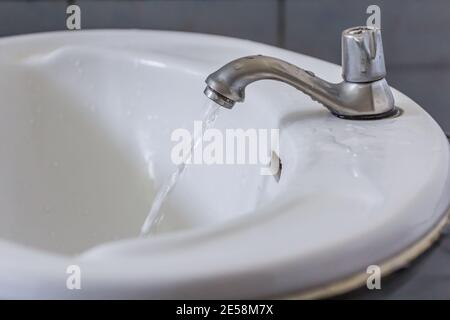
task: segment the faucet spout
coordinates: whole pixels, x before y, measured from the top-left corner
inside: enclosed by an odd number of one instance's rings
[[[296,88],[322,104],[334,114],[343,118],[366,119],[382,118],[395,114],[394,99],[389,86],[384,78],[385,73],[383,53],[380,34],[378,29],[367,27],[356,27],[343,32],[343,76],[344,80],[340,83],[330,83],[316,76],[311,72],[279,59],[260,55],[243,57],[230,62],[208,76],[206,81],[205,95],[223,107],[232,108],[236,102],[243,102],[245,98],[245,88],[253,82],[266,79],[281,81]]]

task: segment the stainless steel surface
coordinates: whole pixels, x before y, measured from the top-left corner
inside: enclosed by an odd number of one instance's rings
[[[356,27],[345,30],[342,35],[342,66],[343,72],[342,74],[345,81],[361,83],[362,82],[372,82],[384,78],[386,73],[381,35],[381,30],[371,27],[363,26],[365,27]]]
[[[210,99],[227,108],[231,108],[235,102],[242,102],[245,98],[245,87],[251,83],[259,80],[268,79],[282,81],[296,88],[322,104],[334,114],[340,117],[356,119],[364,119],[383,118],[395,114],[394,99],[389,86],[384,78],[385,72],[381,38],[379,30],[367,27],[358,27],[345,30],[343,34],[343,57],[345,68],[343,68],[343,79],[374,79],[369,81],[359,82],[344,81],[340,83],[331,83],[317,77],[311,72],[300,68],[285,61],[272,57],[259,55],[240,58],[232,61],[207,77],[205,93]]]
[[[204,94],[210,99],[214,101],[221,106],[226,108],[230,109],[234,106],[235,102],[232,100],[224,96],[213,90],[209,87],[207,86],[204,91]]]

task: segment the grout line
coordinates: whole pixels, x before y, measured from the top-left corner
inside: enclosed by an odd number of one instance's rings
[[[277,31],[277,46],[284,48],[285,46],[286,20],[285,14],[286,12],[286,5],[285,0],[277,0]]]

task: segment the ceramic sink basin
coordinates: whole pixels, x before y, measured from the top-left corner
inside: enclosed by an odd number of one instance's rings
[[[205,77],[228,61],[245,55],[262,54],[280,58],[315,72],[319,76],[334,82],[340,81],[340,67],[307,56],[252,42],[209,35],[154,31],[125,31],[113,30],[48,33],[0,39],[0,298],[247,298],[280,297],[295,293],[313,296],[322,296],[344,291],[365,283],[366,267],[375,264],[391,272],[423,251],[444,223],[449,202],[449,153],[448,142],[438,125],[423,109],[403,94],[393,90],[397,106],[404,112],[398,117],[374,121],[355,121],[338,119],[305,95],[281,83],[263,80],[248,87],[245,102],[231,110],[222,110],[216,124],[217,128],[279,128],[282,169],[279,181],[270,176],[261,176],[256,165],[191,165],[163,207],[166,214],[157,234],[139,239],[139,230],[151,206],[156,190],[175,167],[169,158],[173,143],[169,137],[176,128],[192,129],[194,120],[200,120],[207,102],[203,94]],[[75,264],[81,269],[81,290],[70,290],[66,288],[67,267]]]

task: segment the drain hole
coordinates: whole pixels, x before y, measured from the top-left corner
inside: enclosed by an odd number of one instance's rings
[[[277,182],[279,182],[281,175],[282,168],[282,164],[281,160],[277,154],[273,151],[272,151],[270,167],[273,173],[273,176]]]

